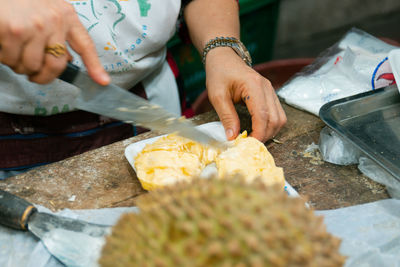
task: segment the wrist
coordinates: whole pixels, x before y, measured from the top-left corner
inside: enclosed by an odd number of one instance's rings
[[[209,51],[207,55],[207,59],[205,62],[204,66],[206,69],[210,66],[214,66],[217,65],[225,67],[228,67],[233,64],[245,64],[243,60],[239,57],[233,49],[229,47],[216,47],[216,48]]]

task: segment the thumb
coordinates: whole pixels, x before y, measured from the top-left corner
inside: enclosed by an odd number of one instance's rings
[[[238,136],[240,129],[240,123],[239,118],[233,103],[230,97],[229,96],[225,96],[223,97],[219,97],[218,100],[213,100],[211,97],[210,100],[214,107],[224,127],[226,136],[228,140],[232,140]]]

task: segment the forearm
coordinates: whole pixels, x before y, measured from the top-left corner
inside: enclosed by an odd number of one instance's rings
[[[235,37],[239,39],[240,35],[239,10],[238,4],[236,0],[194,0],[185,7],[184,15],[191,39],[194,45],[201,54],[204,47],[209,40],[218,37]]]

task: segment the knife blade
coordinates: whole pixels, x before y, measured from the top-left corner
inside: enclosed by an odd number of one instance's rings
[[[80,95],[77,100],[77,108],[116,119],[126,122],[132,122],[137,125],[141,126],[164,133],[171,133],[175,132],[179,135],[199,142],[208,145],[216,146],[222,148],[226,148],[226,144],[197,129],[193,123],[183,117],[178,117],[159,106],[152,104],[148,101],[115,85],[111,84],[103,86],[96,83],[85,73],[80,70],[78,66],[68,62],[66,70],[59,76],[59,79],[74,85],[80,89]]]

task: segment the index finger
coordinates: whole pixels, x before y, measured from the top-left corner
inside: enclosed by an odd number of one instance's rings
[[[110,81],[110,77],[104,69],[98,57],[95,46],[92,40],[87,31],[81,23],[78,20],[70,29],[67,33],[67,40],[72,49],[81,56],[82,60],[86,67],[89,75],[94,81],[102,85],[107,85]]]

